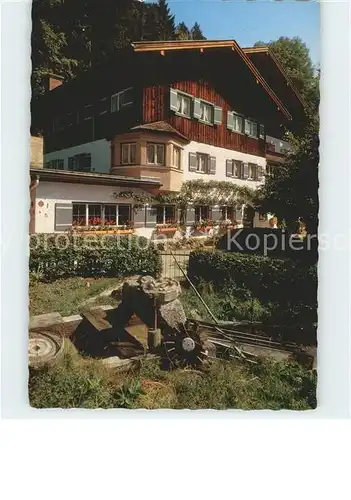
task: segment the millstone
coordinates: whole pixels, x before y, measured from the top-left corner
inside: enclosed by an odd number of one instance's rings
[[[49,364],[57,360],[58,356],[63,352],[63,340],[61,337],[44,332],[31,332],[29,335],[28,350],[29,366],[35,368],[40,367],[46,364]]]

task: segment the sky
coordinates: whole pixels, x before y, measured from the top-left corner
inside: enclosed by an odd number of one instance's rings
[[[266,42],[277,39],[281,36],[293,37],[298,36],[305,42],[310,51],[313,64],[318,65],[320,60],[319,34],[320,12],[320,5],[315,1],[281,0],[191,0],[168,0],[169,6],[176,19],[176,23],[183,21],[189,28],[197,21],[207,39],[235,39],[242,47],[251,46],[258,40]]]

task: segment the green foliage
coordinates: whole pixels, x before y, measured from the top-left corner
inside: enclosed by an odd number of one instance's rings
[[[118,301],[112,297],[108,296],[99,297],[93,301],[85,305],[84,302],[96,296],[109,288],[114,287],[121,282],[121,278],[93,278],[85,279],[80,277],[60,279],[50,282],[42,281],[44,277],[42,274],[39,278],[34,280],[30,275],[29,290],[29,307],[30,315],[36,315],[48,313],[53,311],[58,312],[63,316],[67,316],[78,313],[89,307],[100,305],[110,305],[117,306]]]
[[[135,372],[125,376],[103,368],[100,361],[81,358],[77,353],[72,351],[68,341],[64,357],[59,365],[38,371],[30,371],[29,382],[29,398],[31,406],[37,408],[155,408],[226,409],[230,408],[251,409],[273,409],[309,410],[316,407],[316,375],[301,366],[289,363],[260,360],[257,365],[249,365],[239,361],[226,362],[218,360],[212,364],[207,372],[195,372],[191,370],[175,370],[171,372],[162,371],[156,361],[142,364],[139,373]]]
[[[74,77],[82,71],[91,68],[97,67],[113,59],[114,55],[121,49],[128,47],[132,41],[151,40],[170,40],[176,38],[176,32],[174,19],[166,0],[162,0],[152,3],[144,3],[134,0],[65,0],[34,0],[32,11],[33,26],[32,33],[32,83],[33,97],[44,92],[44,79],[49,72],[61,75],[66,79]],[[192,30],[198,38],[202,32],[196,22]]]
[[[256,198],[255,191],[248,187],[236,185],[229,181],[219,181],[215,180],[205,181],[202,179],[195,179],[183,182],[180,192],[169,193],[154,195],[148,193],[142,194],[136,193],[132,191],[125,191],[114,195],[118,197],[132,198],[140,205],[156,203],[165,204],[172,204],[185,208],[188,204],[193,203],[208,205],[240,205],[251,201]]]
[[[199,24],[196,21],[195,23],[191,29],[191,36],[192,40],[206,40],[206,38],[203,34]]]
[[[265,43],[261,41],[255,43],[255,46],[268,46],[272,52],[277,58],[282,65],[292,82],[304,97],[309,94],[311,87],[315,86],[315,71],[310,57],[309,50],[304,42],[298,37],[291,38],[287,37],[281,37],[277,40]]]
[[[69,234],[57,235],[36,235],[31,235],[29,267],[30,271],[34,271],[41,267],[45,279],[50,280],[59,278],[79,276],[87,277],[100,276],[125,276],[137,274],[146,274],[158,277],[162,268],[161,258],[157,249],[149,243],[146,238],[128,237],[117,237],[107,238],[94,236],[92,240],[88,238]]]
[[[306,223],[308,232],[312,234],[317,234],[319,205],[318,192],[319,182],[318,178],[319,162],[319,147],[318,124],[313,120],[305,129],[300,137],[290,134],[288,138],[292,147],[292,153],[288,155],[284,164],[280,167],[275,169],[272,175],[268,176],[265,183],[259,190],[257,194],[258,198],[257,202],[260,206],[260,211],[274,213],[281,220],[283,219],[290,230],[295,231],[299,218]]]
[[[223,292],[219,292],[212,283],[208,283],[204,281],[197,282],[197,289],[203,299],[214,315],[218,320],[229,321],[241,320],[256,321],[265,321],[269,318],[271,313],[268,308],[263,306],[257,298],[250,298],[250,292],[245,290],[238,292],[227,287]],[[204,320],[213,321],[212,318],[191,287],[183,291],[180,298],[184,308],[187,317],[196,319],[197,314]]]
[[[140,396],[146,393],[141,389],[141,385],[139,380],[132,380],[132,381],[124,383],[121,389],[117,392],[116,402],[119,408],[132,408],[136,401]]]
[[[191,252],[189,260],[188,275],[196,284],[200,281],[211,283],[215,292],[219,292],[221,297],[220,307],[222,318],[227,320],[238,319],[250,313],[250,307],[249,303],[253,298],[258,301],[255,306],[257,316],[262,320],[269,319],[269,322],[291,325],[305,324],[310,325],[317,321],[317,265],[305,265],[290,259],[282,259],[217,251],[211,252],[198,250]],[[238,298],[242,302],[241,306],[236,307],[235,303]],[[241,319],[250,319],[249,315]],[[238,318],[234,316],[239,312]]]

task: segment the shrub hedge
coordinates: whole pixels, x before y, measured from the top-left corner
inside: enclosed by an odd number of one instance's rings
[[[276,321],[303,323],[313,323],[317,321],[317,265],[304,264],[294,259],[285,259],[219,251],[212,252],[199,250],[191,252],[188,267],[188,274],[191,280],[196,282],[203,281],[213,284],[215,290],[240,297],[244,300],[251,298],[257,299],[264,305],[269,305],[275,312],[274,317]]]
[[[151,245],[146,238],[131,236],[106,237],[102,236],[87,237],[67,234],[61,235],[35,234],[30,236],[30,247],[29,270],[33,273],[40,275],[41,279],[48,280],[69,277],[125,276],[137,274],[145,274],[157,277],[161,274],[162,265],[161,258],[158,250]]]

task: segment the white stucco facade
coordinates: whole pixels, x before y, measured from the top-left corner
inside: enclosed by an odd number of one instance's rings
[[[39,233],[51,233],[55,232],[55,207],[56,203],[66,203],[71,204],[75,202],[115,204],[119,203],[128,204],[132,204],[132,200],[124,198],[119,199],[115,197],[114,193],[131,189],[112,186],[79,184],[59,182],[39,182],[36,193],[35,220],[35,231]],[[138,188],[132,189],[137,193],[142,191]]]
[[[195,179],[227,181],[232,182],[240,186],[246,186],[255,189],[259,185],[263,183],[264,179],[260,182],[246,179],[240,179],[226,176],[226,160],[230,159],[240,161],[244,163],[252,163],[262,167],[265,172],[266,162],[266,158],[237,151],[231,150],[193,141],[192,141],[184,147],[182,153],[182,160],[184,181]],[[189,153],[201,153],[216,157],[216,174],[214,175],[189,171]]]
[[[101,173],[109,173],[110,169],[111,158],[110,145],[111,143],[105,139],[95,141],[56,151],[50,153],[44,154],[44,164],[53,160],[60,159],[64,161],[64,170],[68,170],[68,158],[80,154],[85,153],[91,155],[91,171]]]

